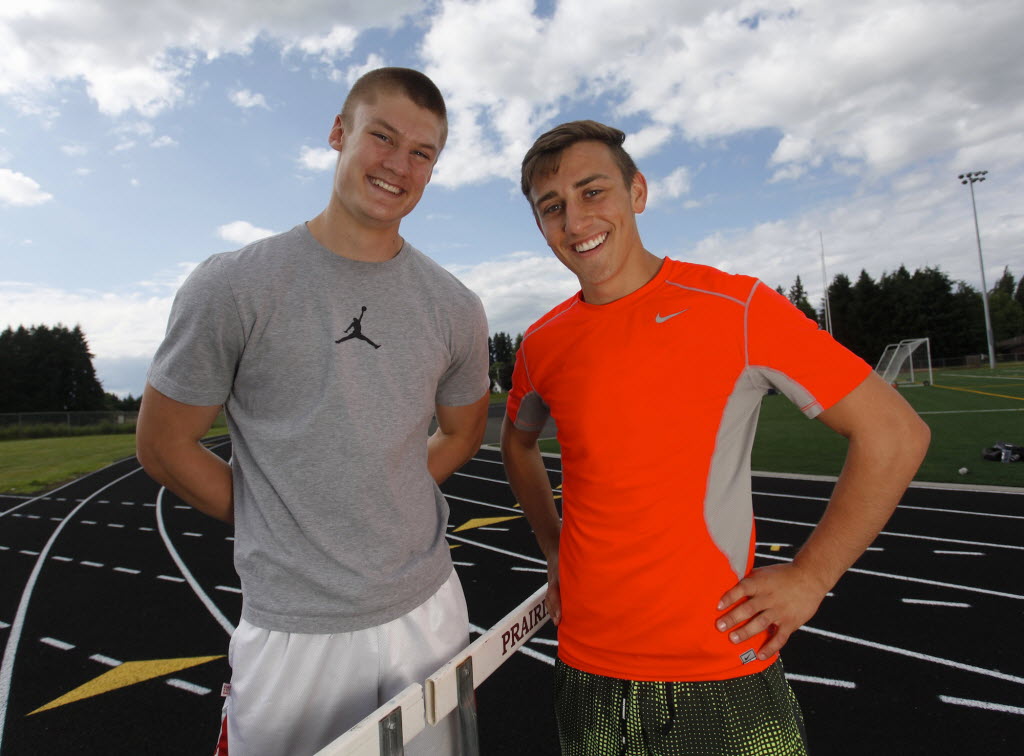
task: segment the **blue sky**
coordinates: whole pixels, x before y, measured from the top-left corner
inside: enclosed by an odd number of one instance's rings
[[[325,140],[351,80],[377,65],[407,65],[430,73],[448,100],[452,133],[424,198],[402,227],[407,239],[461,276],[484,300],[492,330],[519,331],[577,287],[547,249],[518,190],[518,163],[535,136],[561,121],[587,116],[619,126],[651,187],[651,202],[639,225],[652,252],[747,273],[788,288],[799,274],[816,302],[822,291],[819,232],[823,235],[829,276],[938,265],[953,278],[980,286],[969,195],[955,174],[987,168],[990,180],[975,187],[989,285],[1005,267],[1024,275],[1024,71],[1017,52],[1024,7],[1015,0],[923,2],[686,2],[443,0],[436,2],[250,2],[158,0],[127,6],[117,0],[7,0],[0,13],[0,196],[0,325],[82,324],[107,391],[140,393],[147,365],[161,337],[174,291],[197,261],[316,216],[327,200],[333,163]]]

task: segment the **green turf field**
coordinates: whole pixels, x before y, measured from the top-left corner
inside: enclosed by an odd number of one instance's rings
[[[1024,446],[1024,363],[1010,363],[992,371],[986,367],[934,370],[934,386],[900,388],[901,393],[929,425],[932,432],[931,446],[916,479],[920,481],[964,483],[1024,487],[1024,462],[1005,464],[981,459],[981,450],[1001,440]],[[771,395],[764,399],[752,456],[753,470],[824,475],[838,475],[845,454],[846,441],[820,423],[809,421],[782,395]],[[541,448],[546,451],[557,451],[557,442],[545,441]],[[957,472],[962,466],[969,470],[965,476]]]

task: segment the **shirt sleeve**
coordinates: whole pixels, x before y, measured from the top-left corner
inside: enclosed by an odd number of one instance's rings
[[[863,381],[871,370],[869,365],[835,340],[781,295],[759,281],[753,290],[747,310],[747,360],[750,368],[765,387],[774,387],[796,404],[806,416],[813,418],[839,401]]]
[[[461,317],[454,317],[451,323],[452,333],[451,337],[452,353],[451,363],[439,382],[435,397],[436,403],[441,406],[464,406],[477,401],[488,391],[490,384],[488,371],[489,359],[487,343],[488,337],[488,327],[482,303],[476,295],[470,295],[469,306],[464,309]]]
[[[232,291],[218,256],[214,256],[198,266],[190,275],[175,296],[164,340],[158,349],[147,375],[147,381],[161,393],[180,402],[196,406],[212,406],[222,404],[228,399],[245,342],[244,331]]]
[[[535,388],[530,380],[526,361],[524,341],[517,353],[513,374],[513,384],[506,403],[506,414],[515,427],[524,431],[541,431],[550,415],[550,409]]]

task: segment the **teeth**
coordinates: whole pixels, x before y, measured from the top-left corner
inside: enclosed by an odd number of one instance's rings
[[[579,253],[585,252],[595,248],[606,240],[608,233],[604,233],[600,235],[580,244],[574,246],[574,250]]]
[[[370,183],[396,195],[401,193],[401,189],[399,187],[392,185],[377,178],[370,178]]]

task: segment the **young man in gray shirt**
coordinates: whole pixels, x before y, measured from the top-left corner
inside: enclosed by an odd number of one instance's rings
[[[448,508],[437,485],[472,456],[482,440],[488,400],[487,325],[479,297],[398,235],[401,220],[417,205],[446,139],[447,123],[443,97],[426,75],[407,69],[387,68],[370,72],[355,83],[329,134],[329,145],[339,153],[330,202],[320,215],[279,235],[209,258],[194,271],[176,296],[165,339],[150,368],[138,425],[138,455],[148,474],[202,512],[236,525],[234,562],[242,585],[242,618],[229,647],[232,675],[224,728],[232,754],[313,754],[411,682],[422,680],[469,642],[465,602],[445,541]],[[234,448],[230,466],[198,443],[224,405]],[[439,726],[419,735],[409,752],[458,753],[452,728]],[[428,439],[429,423],[436,416],[438,428]]]

